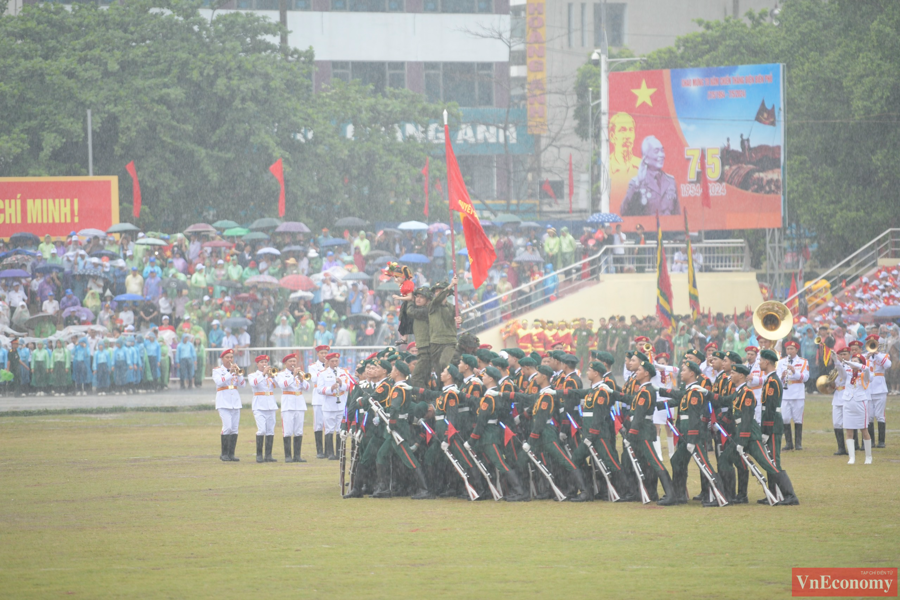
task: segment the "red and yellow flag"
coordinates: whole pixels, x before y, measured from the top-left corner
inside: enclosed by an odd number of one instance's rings
[[[484,230],[473,207],[455,157],[450,139],[449,126],[445,124],[444,129],[449,196],[449,208],[453,211],[457,211],[460,215],[471,269],[473,286],[478,289],[486,279],[489,269],[496,259],[495,250]]]

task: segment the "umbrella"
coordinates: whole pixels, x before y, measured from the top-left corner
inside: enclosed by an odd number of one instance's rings
[[[268,254],[276,256],[280,256],[281,252],[274,248],[270,247],[266,247],[257,251],[257,255],[263,255]]]
[[[432,262],[427,256],[420,254],[413,253],[409,253],[401,256],[397,261],[400,262],[415,264],[426,264]]]
[[[307,249],[304,247],[296,245],[290,245],[282,248],[282,253],[290,253],[297,252],[299,253],[306,252]]]
[[[344,277],[343,277],[342,281],[366,281],[371,280],[372,276],[364,272],[352,272],[354,273],[349,273]]]
[[[222,240],[213,240],[202,243],[202,247],[213,248],[232,248],[235,244]]]
[[[403,233],[399,230],[394,228],[385,228],[378,233],[383,234],[387,234],[400,235]]]
[[[250,230],[245,228],[239,227],[235,227],[233,228],[229,228],[224,231],[223,235],[227,237],[238,237],[246,235],[250,233]]]
[[[396,261],[398,260],[394,257],[386,254],[375,259],[371,264],[380,265],[385,264]]]
[[[466,248],[462,248],[456,252],[457,255],[462,256],[468,256],[468,249]]]
[[[259,231],[253,231],[243,236],[242,239],[244,241],[249,241],[268,240],[269,236],[266,234]]]
[[[20,255],[16,254],[5,259],[0,264],[6,266],[23,266],[28,265],[35,260],[35,258],[27,255]]]
[[[256,220],[250,225],[249,229],[254,230],[276,228],[282,223],[279,219],[267,217],[263,217]]]
[[[0,333],[13,336],[23,336],[24,333],[16,331],[5,325],[0,324]]]
[[[163,278],[162,281],[162,286],[168,289],[182,290],[189,289],[188,283],[179,279],[175,278]]]
[[[44,263],[34,268],[33,271],[36,273],[45,274],[55,272],[63,272],[64,268],[60,265],[48,263]]]
[[[311,299],[315,296],[311,292],[303,291],[297,291],[290,294],[289,299],[293,301],[307,299]]]
[[[622,218],[618,215],[613,213],[609,213],[599,212],[600,213],[595,213],[588,217],[587,222],[595,224],[617,223],[621,223],[623,222]]]
[[[428,232],[431,233],[444,232],[449,231],[449,226],[446,224],[440,222],[431,224],[428,228]]]
[[[26,232],[18,232],[10,236],[9,241],[10,245],[18,246],[27,245],[36,245],[40,243],[39,238],[34,234]]]
[[[417,221],[408,221],[400,224],[397,228],[402,231],[428,231],[428,225],[424,223]]]
[[[535,253],[536,254],[519,253],[513,260],[513,262],[523,262],[542,263],[544,262],[541,256]]]
[[[342,238],[337,238],[331,237],[333,238],[326,238],[320,241],[319,244],[320,247],[327,247],[343,245],[348,243],[348,241]]]
[[[399,292],[400,289],[398,284],[394,280],[390,280],[382,283],[377,287],[377,291],[382,292]]]
[[[242,294],[237,294],[234,298],[235,301],[242,302],[249,302],[258,300],[258,296],[253,293],[240,293]]]
[[[119,254],[108,250],[101,250],[91,253],[91,257],[103,258],[104,257],[108,258],[112,260],[120,258]]]
[[[156,238],[149,237],[141,238],[134,243],[137,245],[162,246],[167,246],[168,244],[164,241],[160,239]]]
[[[232,228],[239,227],[239,224],[233,221],[229,220],[219,220],[211,225],[218,230],[224,230]]]
[[[114,300],[118,302],[137,301],[143,301],[144,297],[140,295],[136,294],[120,294],[122,295],[115,296]]]
[[[35,329],[39,323],[47,321],[55,321],[57,316],[52,314],[46,313],[39,313],[29,318],[24,322],[24,326],[28,329]]]
[[[363,321],[373,320],[378,322],[382,321],[382,316],[372,313],[360,313],[358,314],[354,314],[347,316],[347,320],[353,320],[355,319]]]
[[[216,233],[216,228],[211,225],[204,223],[197,223],[191,225],[183,231],[186,233]]]
[[[287,221],[279,225],[275,230],[276,233],[310,233],[310,230],[304,223],[300,222]]]
[[[473,284],[469,282],[465,282],[458,285],[457,292],[472,292],[476,290]]]
[[[86,228],[79,231],[78,235],[82,237],[106,237],[106,232],[95,228]]]
[[[385,256],[390,256],[389,252],[381,250],[371,250],[365,257],[367,261],[372,261],[378,258]]]
[[[501,224],[514,223],[516,224],[521,223],[521,219],[517,216],[513,215],[509,213],[500,213],[491,219],[496,224]]]
[[[130,223],[124,222],[126,223],[119,223],[112,226],[107,230],[106,234],[122,233],[140,231],[138,227]]]
[[[91,321],[94,319],[94,315],[90,309],[80,306],[72,306],[64,310],[62,314],[63,318],[65,318],[73,314],[83,320]]]
[[[900,306],[885,306],[873,313],[873,317],[877,319],[889,319],[900,318]]]
[[[301,274],[287,275],[278,282],[280,286],[293,291],[310,291],[316,289],[315,283],[307,276]]]
[[[42,257],[41,253],[33,250],[29,250],[22,248],[17,248],[8,253],[11,255],[14,255],[30,257]]]
[[[228,280],[219,280],[213,282],[213,285],[229,289],[236,289],[242,287],[242,283],[238,281]]]
[[[236,329],[242,327],[248,327],[252,323],[249,319],[242,317],[232,317],[226,318],[223,322],[223,327],[227,327],[232,329]]]
[[[542,229],[541,225],[535,222],[530,221],[527,221],[519,223],[519,227],[522,228],[527,228]]]
[[[279,285],[279,280],[274,277],[268,275],[264,275],[260,274],[249,278],[245,281],[245,286],[251,286],[253,285],[265,287],[275,287]]]
[[[365,227],[369,222],[357,217],[345,217],[337,220],[335,223],[335,227],[346,228],[360,228]]]
[[[28,272],[24,270],[20,269],[10,269],[6,270],[0,271],[0,279],[25,278],[31,278],[32,275]]]

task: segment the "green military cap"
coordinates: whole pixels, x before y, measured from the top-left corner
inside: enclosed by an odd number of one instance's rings
[[[460,358],[460,362],[464,363],[471,367],[477,367],[477,359],[475,356],[468,354],[463,354]]]
[[[356,372],[361,375],[365,372],[367,365],[367,361],[362,361],[357,367]]]
[[[569,354],[563,353],[559,360],[568,366],[574,366],[578,364],[579,360],[576,356]]]
[[[519,363],[521,367],[534,367],[538,364],[532,357],[528,356],[521,359]]]
[[[505,369],[509,367],[509,362],[504,358],[499,356],[491,360],[491,364],[496,367]]]
[[[446,288],[450,285],[448,281],[444,281],[436,283],[432,286],[432,290],[436,292]]]
[[[399,360],[400,360],[400,355],[395,352],[387,355],[383,358],[388,361],[393,362]]]
[[[726,357],[725,353],[717,350],[712,353],[712,356],[719,359],[725,359]]]
[[[399,360],[394,363],[394,368],[401,372],[405,376],[409,376],[410,372],[410,366],[405,362]]]
[[[419,295],[417,296],[422,296],[429,299],[433,297],[432,291],[426,286],[420,286],[413,291],[414,296]]]
[[[552,368],[547,365],[541,365],[537,367],[537,371],[547,377],[552,377],[554,373]]]
[[[699,364],[692,361],[688,361],[684,364],[686,364],[688,369],[698,376],[701,375],[701,370]]]
[[[695,349],[690,349],[685,352],[685,356],[689,355],[694,357],[701,361],[704,359],[704,355],[699,351]]]
[[[741,374],[745,376],[750,375],[750,368],[745,365],[741,364],[737,364],[733,366],[733,371]]]
[[[518,348],[509,348],[505,350],[508,355],[520,360],[525,357],[524,351]]]
[[[601,361],[607,365],[612,365],[615,361],[614,355],[606,351],[601,351],[597,353],[597,360]]]
[[[646,371],[647,371],[651,378],[656,376],[657,372],[655,368],[651,362],[645,358],[645,359],[641,361],[641,367]]]
[[[456,366],[451,364],[446,367],[449,374],[450,374],[454,381],[459,381],[463,378]]]
[[[406,353],[404,357],[401,359],[403,360],[409,364],[413,363],[419,360],[419,356],[415,354],[407,353]]]
[[[560,350],[553,350],[548,353],[550,357],[556,360],[561,361],[563,360],[563,358],[566,354],[564,351]]]
[[[641,363],[645,362],[649,362],[649,360],[647,356],[643,353],[639,351],[635,351],[634,355]]]
[[[385,370],[385,372],[390,372],[392,368],[392,366],[390,362],[382,359],[382,360],[376,361],[375,360],[374,365],[381,368]]]
[[[760,352],[760,358],[767,360],[774,363],[778,362],[778,357],[776,353],[770,349],[765,349]]]
[[[635,352],[631,351],[627,351],[626,354],[626,358],[630,359],[631,358],[635,355]]]
[[[475,353],[476,357],[484,362],[490,362],[491,358],[491,354],[490,350],[484,349],[478,349]]]
[[[542,360],[540,353],[533,351],[528,355],[532,358],[531,359],[535,361],[535,364],[540,364]]]
[[[501,372],[496,368],[492,366],[488,366],[490,367],[485,368],[483,373],[488,376],[496,382],[498,382],[502,377]]]
[[[590,363],[590,368],[596,372],[601,375],[606,372],[606,366],[603,362],[599,361],[594,361]]]
[[[743,360],[741,356],[735,352],[729,351],[724,354],[730,361],[736,365],[742,364]]]

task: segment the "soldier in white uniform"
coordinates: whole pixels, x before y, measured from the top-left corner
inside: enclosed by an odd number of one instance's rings
[[[709,363],[713,353],[718,350],[718,346],[715,341],[708,343],[705,347],[706,360],[700,363],[701,373],[714,382],[718,373],[714,367]]]
[[[799,343],[793,340],[784,343],[786,355],[777,364],[777,374],[783,384],[782,409],[782,416],[784,427],[785,450],[802,450],[802,425],[805,402],[805,383],[809,378],[809,366],[807,361],[798,355]],[[794,421],[794,439],[791,438],[790,421]]]
[[[848,464],[855,464],[855,445],[853,441],[853,433],[858,430],[861,432],[866,457],[865,464],[872,464],[872,441],[866,426],[868,422],[867,405],[868,395],[866,389],[870,381],[871,371],[867,368],[865,356],[856,353],[850,361],[843,362],[842,367],[845,371],[845,382],[843,416],[843,422],[846,439],[845,443],[849,456]]]
[[[877,448],[884,448],[886,431],[885,413],[887,392],[886,371],[890,369],[892,364],[888,354],[877,351],[867,353],[866,357],[871,377],[871,382],[867,390],[870,398],[870,407],[868,428],[870,437],[874,439],[874,422],[878,422],[878,439]],[[867,344],[873,341],[878,344],[880,337],[876,334],[871,334],[866,339]]]
[[[304,420],[307,407],[303,393],[310,388],[310,384],[304,377],[298,365],[299,356],[295,353],[284,356],[283,363],[284,369],[276,375],[275,380],[277,386],[282,390],[281,405],[285,462],[306,462],[301,455]],[[293,437],[293,455],[291,447]]]
[[[845,367],[836,360],[847,361],[850,359],[850,350],[848,346],[843,345],[838,348],[836,344],[834,356],[829,360],[834,362],[833,367],[837,374],[834,382],[835,388],[832,401],[833,421],[833,426],[837,439],[838,451],[833,454],[836,456],[847,455],[845,440],[843,416],[845,387],[847,380]]]
[[[662,389],[673,390],[678,384],[678,369],[668,364],[670,358],[668,353],[663,352],[656,355],[654,365],[657,372],[656,376],[652,381],[658,380],[660,384],[653,383],[657,390]],[[665,434],[668,446],[668,455],[670,460],[676,451],[676,447],[673,431],[667,426],[667,421],[674,421],[675,417],[673,409],[666,409],[662,410],[656,409],[653,414],[653,422],[656,426],[657,430],[657,440],[656,444],[660,446],[659,451],[661,454],[661,447],[660,441],[662,433],[662,429],[666,429]]]
[[[271,456],[274,438],[274,429],[278,407],[274,397],[275,381],[269,369],[269,357],[265,355],[259,355],[255,359],[258,369],[247,377],[253,392],[252,411],[257,424],[256,447],[257,451],[256,462],[278,462]],[[263,454],[263,444],[265,444],[265,458]]]
[[[234,456],[238,433],[242,404],[238,389],[246,384],[243,375],[238,374],[238,367],[233,363],[234,353],[232,349],[226,349],[219,355],[223,365],[212,369],[212,376],[216,389],[216,407],[222,421],[220,460],[236,462],[240,460]]]
[[[765,376],[760,367],[758,358],[759,352],[759,348],[755,346],[745,346],[746,359],[744,364],[750,368],[751,372],[747,379],[746,386],[752,390],[756,399],[755,418],[758,424],[761,424],[761,415],[762,407],[761,402],[762,388],[765,380]]]
[[[327,457],[323,451],[323,418],[322,403],[323,399],[314,385],[312,395],[312,402],[314,417],[314,434],[317,451],[316,458],[321,459]],[[320,345],[314,348],[317,354],[317,361],[309,365],[307,371],[311,376],[311,380],[314,384],[318,376],[319,372],[326,368],[326,357],[330,350],[330,346],[326,345]]]
[[[338,460],[337,452],[335,447],[336,437],[339,433],[341,419],[346,405],[347,393],[350,388],[349,376],[339,365],[340,354],[335,352],[326,354],[326,368],[320,371],[316,379],[315,387],[322,399],[322,404],[324,427],[324,447],[327,459]]]
[[[642,336],[635,337],[635,342],[639,350],[633,355],[636,357],[631,364],[639,364],[646,360],[652,362],[656,368],[656,374],[651,378],[650,382],[654,390],[664,387],[662,383],[662,372],[656,364],[656,357],[649,357],[644,354],[642,350],[645,344],[649,344],[649,338]],[[659,433],[662,426],[665,426],[668,416],[668,411],[655,409],[653,416],[653,421],[657,430],[657,437],[653,444],[654,450],[661,461],[663,458]],[[623,371],[623,381],[627,381],[634,372],[628,369],[629,362],[627,360]],[[675,451],[674,436],[669,442],[669,447],[670,457]],[[658,398],[655,392],[650,392],[653,396],[654,406]],[[673,435],[671,431],[667,431],[667,438]],[[668,374],[666,378],[670,378]]]

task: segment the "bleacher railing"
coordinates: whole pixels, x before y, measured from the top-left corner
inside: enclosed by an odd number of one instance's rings
[[[462,331],[473,332],[492,327],[535,308],[600,281],[603,274],[644,272],[655,273],[657,266],[657,242],[653,240],[644,244],[607,245],[594,255],[517,287],[496,298],[481,302],[461,310],[459,315],[463,318]],[[697,272],[730,272],[750,270],[750,255],[747,241],[739,239],[692,243],[695,257],[695,268]],[[671,273],[687,272],[686,243],[664,242],[668,268]],[[676,262],[676,254],[679,250],[685,257],[685,262]]]

